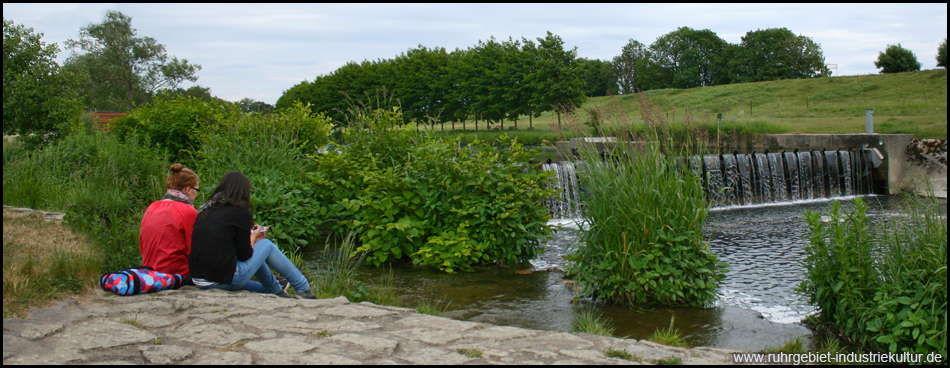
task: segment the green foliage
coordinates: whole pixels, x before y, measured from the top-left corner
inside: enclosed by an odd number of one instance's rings
[[[65,43],[75,52],[66,63],[67,67],[86,75],[83,95],[87,107],[100,110],[130,110],[135,106],[145,102],[155,93],[162,88],[175,89],[183,80],[197,81],[196,72],[201,69],[201,65],[189,64],[187,60],[167,56],[165,46],[150,37],[137,37],[137,31],[131,25],[131,17],[117,11],[108,11],[102,23],[92,23],[80,29],[80,36],[78,40],[70,40]]]
[[[3,134],[18,134],[31,145],[51,140],[82,129],[79,121],[81,109],[76,91],[76,78],[72,74],[64,72],[54,60],[59,49],[56,44],[47,44],[41,40],[43,33],[34,33],[32,28],[14,24],[12,20],[3,19]]]
[[[251,200],[256,223],[270,227],[269,236],[282,249],[286,251],[308,244],[310,239],[317,239],[324,217],[314,199],[315,194],[311,186],[308,173],[312,168],[312,162],[306,158],[306,153],[324,145],[328,141],[329,121],[320,114],[312,114],[307,106],[298,103],[271,115],[245,114],[231,114],[223,121],[212,126],[201,138],[201,149],[195,153],[194,161],[202,181],[213,186],[228,171],[237,170],[247,175],[252,184]],[[182,100],[190,105],[206,106],[204,102],[193,100]]]
[[[589,97],[610,95],[618,93],[617,78],[612,66],[611,62],[597,59],[578,58],[579,65],[584,72],[584,94]]]
[[[185,96],[173,96],[165,99],[158,99],[139,108],[120,118],[113,120],[113,127],[111,131],[123,137],[135,136],[141,141],[157,145],[161,149],[167,150],[172,161],[179,162],[186,157],[188,151],[195,152],[201,150],[201,141],[199,137],[204,133],[221,129],[218,125],[223,125],[224,120],[235,119],[236,109],[229,104],[221,104]]]
[[[914,54],[909,50],[904,48],[899,44],[895,45],[888,45],[884,52],[879,53],[879,57],[874,63],[876,68],[881,69],[880,73],[897,73],[911,71],[920,71],[921,65]]]
[[[653,88],[687,88],[716,85],[722,71],[714,67],[714,63],[721,55],[729,44],[709,29],[695,30],[688,27],[681,27],[660,37],[649,47],[651,63],[662,69],[662,73],[640,77],[649,79]]]
[[[397,110],[376,111],[359,115],[364,118],[359,128],[346,131],[346,144],[313,157],[316,164],[312,177],[315,192],[327,225],[337,233],[358,232],[360,243],[358,251],[367,253],[367,261],[377,266],[392,260],[411,259],[416,264],[431,266],[447,272],[474,270],[475,266],[490,262],[523,263],[535,257],[541,250],[550,230],[546,222],[549,216],[540,201],[554,193],[541,185],[552,174],[525,169],[531,156],[523,150],[520,144],[502,139],[494,144],[512,146],[504,152],[485,142],[475,142],[467,148],[418,134],[406,126],[400,126],[401,116]]]
[[[580,282],[585,296],[595,296],[613,303],[633,305],[706,306],[715,300],[719,282],[724,276],[725,264],[720,264],[705,240],[704,228],[709,207],[702,186],[702,179],[689,170],[683,170],[678,158],[696,154],[686,147],[679,151],[671,151],[671,131],[660,113],[651,109],[644,98],[643,103],[644,118],[655,124],[644,140],[653,143],[617,143],[609,146],[609,160],[602,160],[597,150],[592,148],[579,148],[584,163],[580,176],[584,209],[581,216],[590,227],[581,234],[582,245],[567,258],[573,262],[566,274]]]
[[[942,67],[947,68],[947,39],[945,38],[943,42],[938,46],[938,50],[936,58],[938,67]]]
[[[806,212],[805,216],[810,230],[805,261],[806,277],[800,288],[819,309],[818,323],[830,324],[843,335],[876,351],[923,353],[937,352],[945,356],[947,352],[947,278],[946,274],[947,226],[946,219],[940,217],[935,202],[916,199],[905,210],[906,216],[889,219],[881,228],[871,228],[865,215],[866,206],[860,198],[855,201],[853,212],[841,213],[838,201],[832,204],[828,222],[824,222],[818,213]]]
[[[66,219],[73,228],[86,233],[107,257],[103,261],[103,269],[114,270],[130,267],[141,263],[138,242],[139,225],[145,208],[153,201],[158,200],[164,191],[164,183],[167,161],[161,154],[140,145],[136,141],[120,142],[116,136],[102,133],[70,135],[55,143],[26,155],[17,154],[8,161],[5,148],[3,195],[5,204],[66,213]]]
[[[631,94],[642,88],[641,79],[644,75],[646,62],[647,64],[650,56],[647,47],[638,41],[632,39],[621,49],[621,54],[614,57],[612,61],[612,65],[616,75],[619,88],[618,92],[625,94]]]
[[[336,122],[346,122],[347,99],[366,97],[373,91],[387,88],[398,93],[399,104],[404,122],[431,125],[474,118],[495,123],[517,119],[524,115],[538,116],[541,112],[551,111],[558,105],[572,106],[584,100],[584,70],[576,59],[576,50],[564,50],[563,42],[559,37],[548,32],[546,38],[538,38],[538,44],[527,39],[499,42],[492,38],[468,49],[448,52],[443,48],[428,48],[421,45],[389,60],[350,62],[328,75],[316,77],[313,81],[304,81],[288,89],[277,102],[277,108],[283,108],[296,101],[310,103],[313,111],[326,113]],[[605,68],[601,67],[596,74],[599,79],[604,77]],[[599,88],[611,83],[600,81]]]
[[[796,36],[793,32],[785,28],[770,28],[763,30],[750,31],[744,36],[734,55],[728,61],[732,82],[748,82],[787,79],[794,79],[829,76],[830,72],[825,65],[825,61],[820,46],[809,38],[801,35]]]

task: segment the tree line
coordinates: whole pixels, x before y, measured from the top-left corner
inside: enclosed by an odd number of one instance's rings
[[[584,78],[574,49],[565,49],[563,39],[549,32],[544,38],[500,41],[491,38],[465,50],[457,49],[451,53],[440,47],[430,48],[420,45],[392,59],[348,63],[328,75],[319,76],[312,81],[304,81],[286,90],[276,104],[278,109],[299,101],[309,103],[314,111],[325,112],[338,122],[345,121],[344,117],[354,100],[363,99],[380,90],[392,92],[406,121],[433,124],[472,119],[501,124],[505,120],[517,121],[522,116],[535,117],[560,105],[573,106],[584,103]]]
[[[708,29],[700,30],[682,27],[660,37],[648,46],[632,38],[612,61],[578,58],[576,49],[566,50],[560,37],[549,32],[544,38],[500,41],[491,38],[467,49],[448,52],[443,48],[430,48],[420,45],[392,59],[349,63],[329,74],[306,80],[286,90],[276,104],[277,108],[299,101],[310,103],[314,111],[326,112],[337,121],[342,121],[348,106],[347,98],[360,98],[374,91],[387,88],[395,94],[407,120],[430,124],[470,120],[503,123],[505,119],[514,122],[525,115],[530,120],[546,111],[569,111],[589,97],[631,93],[641,90],[669,88],[690,88],[723,84],[829,76],[831,71],[826,67],[820,46],[809,38],[781,27],[747,32],[740,44],[730,44]]]

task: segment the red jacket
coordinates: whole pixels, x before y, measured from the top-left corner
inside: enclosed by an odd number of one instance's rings
[[[147,209],[141,222],[140,243],[140,251],[142,255],[142,265],[151,267],[157,272],[180,274],[184,279],[189,275],[188,262],[195,219],[198,213],[192,205],[174,201],[160,200],[152,203]]]

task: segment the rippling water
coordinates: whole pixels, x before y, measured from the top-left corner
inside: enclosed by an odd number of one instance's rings
[[[802,278],[803,270],[799,263],[807,231],[803,211],[828,212],[830,200],[812,200],[778,204],[716,208],[710,212],[707,228],[710,233],[712,250],[732,267],[721,284],[720,296],[714,308],[639,309],[606,306],[587,300],[575,301],[575,294],[563,278],[564,259],[560,257],[578,246],[579,224],[573,219],[552,220],[559,229],[543,255],[526,266],[488,269],[483,271],[451,275],[408,264],[393,264],[394,286],[404,305],[413,306],[423,301],[449,306],[446,316],[457,319],[546,330],[569,330],[572,309],[591,306],[604,313],[616,328],[615,336],[645,339],[657,328],[666,328],[675,317],[675,325],[693,345],[754,350],[778,346],[797,336],[811,342],[811,331],[797,323],[815,309],[794,291]],[[895,212],[896,198],[869,196],[865,200],[869,205],[869,217],[872,221]],[[360,267],[358,278],[366,282],[375,282],[389,276],[390,268]],[[314,248],[305,255],[313,269],[320,270],[325,256],[333,252]],[[848,209],[852,197],[839,198]]]

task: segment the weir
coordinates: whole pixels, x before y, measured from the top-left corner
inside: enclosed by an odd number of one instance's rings
[[[783,134],[775,135],[741,136],[728,144],[719,146],[719,154],[689,157],[688,169],[702,177],[707,196],[714,206],[745,205],[873,194],[894,194],[900,180],[900,169],[911,135],[853,134]],[[583,162],[563,161],[543,165],[543,169],[557,172],[558,181],[554,186],[562,191],[561,197],[552,199],[547,204],[554,218],[575,217],[579,215],[580,191],[577,168]],[[558,142],[558,151],[563,159],[576,159],[578,149],[597,149],[602,152],[610,152],[612,145],[622,144],[607,138],[583,138],[565,142]],[[713,141],[710,147],[717,147]]]
[[[703,178],[703,183],[707,196],[714,206],[745,205],[871,194],[875,193],[873,175],[875,171],[872,151],[865,149],[853,150],[811,151],[741,154],[736,152],[728,154],[696,156],[690,157],[688,166],[691,171]],[[542,164],[542,169],[557,172],[557,180],[553,187],[560,190],[560,198],[552,198],[546,205],[554,218],[568,218],[580,216],[581,192],[577,168],[582,162],[555,162]]]

